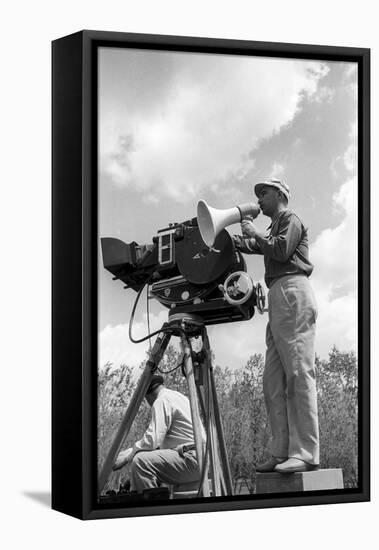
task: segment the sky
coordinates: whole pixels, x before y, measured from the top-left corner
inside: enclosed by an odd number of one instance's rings
[[[291,188],[290,208],[298,214],[309,231],[310,257],[315,269],[310,279],[318,302],[316,353],[325,360],[333,345],[344,351],[357,350],[357,195],[357,67],[354,63],[314,61],[276,58],[112,48],[100,48],[99,53],[99,147],[98,170],[99,202],[99,237],[115,237],[127,242],[150,244],[157,231],[172,222],[181,222],[196,216],[197,202],[202,199],[215,208],[224,209],[256,199],[253,192],[254,183],[266,177],[282,177]],[[148,344],[132,344],[128,336],[129,320],[136,293],[123,288],[103,267],[99,246],[99,368],[109,361],[118,367],[122,362],[137,367],[146,357]],[[256,314],[251,320],[207,327],[216,364],[237,368],[243,366],[254,352],[264,354],[267,314]],[[146,300],[142,299],[138,307],[133,328],[133,337],[140,338],[147,334]],[[157,330],[167,319],[167,309],[152,299],[150,305],[150,329]],[[262,256],[245,256],[248,272],[255,282],[263,282],[264,269]],[[255,222],[259,229],[266,230],[271,220],[261,214]],[[231,233],[240,233],[239,224],[226,228]]]

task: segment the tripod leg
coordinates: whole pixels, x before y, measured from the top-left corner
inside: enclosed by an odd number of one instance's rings
[[[159,334],[152,349],[144,370],[140,378],[136,389],[127,408],[116,435],[108,452],[101,471],[98,482],[98,494],[100,495],[110,475],[114,461],[119,451],[131,428],[133,422],[143,400],[152,377],[159,364],[168,345],[171,336],[170,333],[164,332]],[[164,324],[163,329],[168,325]]]
[[[207,439],[206,444],[204,456],[203,468],[204,472],[203,475],[204,479],[208,479],[208,475],[209,467],[211,468],[211,475],[213,475],[212,456],[209,450],[210,438],[208,434],[208,427],[207,420],[208,416],[207,405],[208,401],[205,395],[204,380],[198,380],[195,375],[195,384],[196,384],[198,400],[205,423],[204,425]],[[203,373],[203,367],[200,363],[200,368]],[[215,494],[214,491],[213,489],[213,494]]]
[[[207,437],[207,447],[210,460],[211,474],[213,496],[221,496],[221,486],[220,484],[221,472],[218,453],[217,442],[217,434],[215,428],[212,389],[210,385],[208,366],[205,360],[202,366],[204,383],[204,396],[206,413],[205,413]]]
[[[187,380],[188,386],[192,420],[194,435],[196,451],[199,469],[201,474],[204,464],[203,443],[201,429],[201,423],[199,411],[199,407],[196,393],[196,389],[193,366],[190,344],[185,334],[181,334],[181,341],[184,354],[184,368]],[[208,479],[204,476],[202,491],[204,497],[210,496],[209,490]]]
[[[233,490],[230,469],[228,459],[227,452],[223,430],[217,398],[212,366],[211,353],[207,331],[204,329],[202,337],[203,337],[203,344],[205,352],[207,368],[209,372],[209,376],[213,407],[214,411],[215,425],[217,433],[220,452],[220,457],[226,485],[226,495],[233,495]]]

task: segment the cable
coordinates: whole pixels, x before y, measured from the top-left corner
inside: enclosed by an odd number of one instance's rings
[[[177,366],[176,366],[172,369],[166,371],[159,368],[159,366],[156,368],[163,374],[168,374],[172,372],[173,372],[179,368],[183,366],[184,358],[184,356],[182,360]]]
[[[152,274],[143,285],[138,292],[137,296],[134,303],[129,324],[129,336],[130,340],[134,343],[140,343],[149,339],[153,336],[158,334],[162,332],[172,332],[172,329],[168,327],[166,328],[162,328],[152,333],[150,333],[146,336],[140,339],[134,339],[132,335],[132,327],[134,320],[135,313],[140,297],[145,286],[149,284],[149,283],[152,278]]]
[[[152,274],[146,281],[140,289],[135,300],[133,307],[129,324],[129,336],[130,340],[134,343],[140,343],[149,339],[153,336],[163,332],[167,332],[172,333],[176,331],[179,331],[186,334],[185,330],[179,326],[174,327],[176,328],[168,327],[163,327],[158,330],[148,334],[148,335],[140,339],[134,339],[132,335],[132,327],[134,320],[135,313],[140,297],[145,286],[149,284],[153,276]]]

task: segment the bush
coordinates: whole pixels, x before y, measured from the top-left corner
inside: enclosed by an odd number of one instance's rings
[[[253,491],[255,478],[255,463],[260,462],[267,457],[270,435],[270,430],[263,397],[262,381],[264,362],[261,354],[252,355],[243,367],[233,370],[227,367],[215,366],[214,373],[216,390],[228,453],[232,479],[235,486],[244,480]],[[354,352],[342,352],[333,347],[326,362],[316,357],[321,457],[321,468],[343,468],[345,487],[356,487],[358,480],[357,462],[358,458],[357,391],[357,360]],[[99,469],[103,463],[117,429],[136,386],[136,381],[132,374],[136,371],[126,364],[115,368],[108,364],[99,372],[98,391],[98,437]],[[182,355],[169,346],[159,367],[164,374],[166,386],[188,395],[187,383],[181,369]],[[149,422],[149,408],[143,403],[123,447],[130,446],[141,437]],[[124,481],[125,473],[121,472],[113,474],[106,488],[117,488]]]

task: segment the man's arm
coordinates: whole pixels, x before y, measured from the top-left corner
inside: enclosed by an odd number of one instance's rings
[[[234,243],[236,249],[246,254],[263,254],[260,247],[255,238],[245,238],[240,235],[233,235],[233,239]]]
[[[303,229],[302,223],[296,215],[292,214],[288,216],[285,216],[279,221],[278,232],[277,236],[272,236],[266,237],[258,231],[252,222],[248,221],[243,221],[241,225],[244,233],[247,237],[254,238],[260,249],[264,255],[279,262],[286,262],[294,252],[300,241]]]
[[[257,233],[255,236],[256,241],[258,242],[264,255],[279,262],[286,262],[292,255],[295,251],[301,239],[303,229],[302,224],[298,217],[292,214],[292,215],[283,217],[279,222],[278,233],[276,236],[265,237],[262,235]]]
[[[152,411],[152,417],[148,427],[140,440],[135,443],[132,447],[120,452],[113,467],[114,470],[122,467],[133,459],[134,455],[139,451],[145,450],[146,451],[157,449],[162,443],[171,424],[172,418],[171,410],[168,403],[163,399],[159,399],[153,404]]]
[[[153,404],[152,411],[152,417],[149,425],[141,439],[135,443],[133,447],[134,453],[141,450],[153,450],[158,448],[162,443],[171,424],[172,418],[171,408],[167,402],[163,399],[159,399]]]

